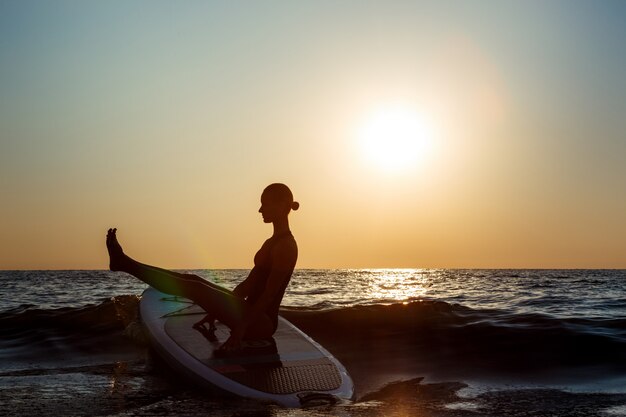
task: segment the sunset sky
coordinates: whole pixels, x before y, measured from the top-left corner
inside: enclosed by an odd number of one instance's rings
[[[255,251],[272,232],[257,213],[261,191],[270,182],[288,183],[301,207],[289,217],[300,249],[299,268],[626,268],[626,1],[265,1],[261,2],[59,1],[0,1],[0,269],[105,269],[108,261],[104,241],[107,227],[115,227],[126,252],[140,261],[170,268],[250,268]]]

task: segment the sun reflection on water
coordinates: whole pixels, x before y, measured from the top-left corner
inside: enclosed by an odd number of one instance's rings
[[[366,296],[371,299],[384,302],[395,302],[424,297],[427,293],[429,284],[428,275],[425,270],[417,269],[376,269],[372,270],[367,270],[368,274],[368,293]]]

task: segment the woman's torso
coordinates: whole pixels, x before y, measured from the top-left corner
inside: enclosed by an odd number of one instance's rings
[[[285,239],[292,239],[295,246],[295,240],[290,231],[274,236],[266,240],[254,257],[254,270],[250,277],[253,278],[251,289],[248,293],[246,301],[253,304],[259,300],[265,290],[270,275],[274,266],[273,261],[274,252],[277,243]],[[265,312],[272,321],[275,330],[277,324],[279,307],[291,277],[293,268],[284,275],[279,291],[274,296],[270,304]]]

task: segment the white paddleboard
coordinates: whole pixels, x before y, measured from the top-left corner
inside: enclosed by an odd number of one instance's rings
[[[226,325],[216,322],[217,330],[213,333],[196,330],[192,326],[206,314],[201,308],[184,298],[164,294],[150,287],[144,291],[140,304],[141,318],[154,348],[173,368],[201,383],[208,383],[240,396],[276,403],[288,407],[298,407],[317,402],[333,402],[352,399],[354,392],[352,381],[342,364],[320,345],[288,321],[279,316],[277,331],[270,340],[245,341],[242,351],[222,355],[215,351],[229,338],[230,332]]]

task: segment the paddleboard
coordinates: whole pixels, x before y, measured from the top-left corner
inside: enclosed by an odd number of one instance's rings
[[[205,311],[187,299],[162,293],[150,287],[143,292],[140,304],[140,315],[152,345],[159,354],[176,370],[203,384],[209,384],[240,396],[279,404],[288,407],[300,407],[320,402],[327,403],[352,399],[354,392],[353,383],[344,366],[325,349],[287,320],[279,316],[277,330],[271,339],[244,341],[242,349],[234,353],[222,354],[216,351],[229,337],[231,331],[224,325],[216,321],[216,329],[213,333],[204,327],[199,330],[192,327],[205,315]]]

